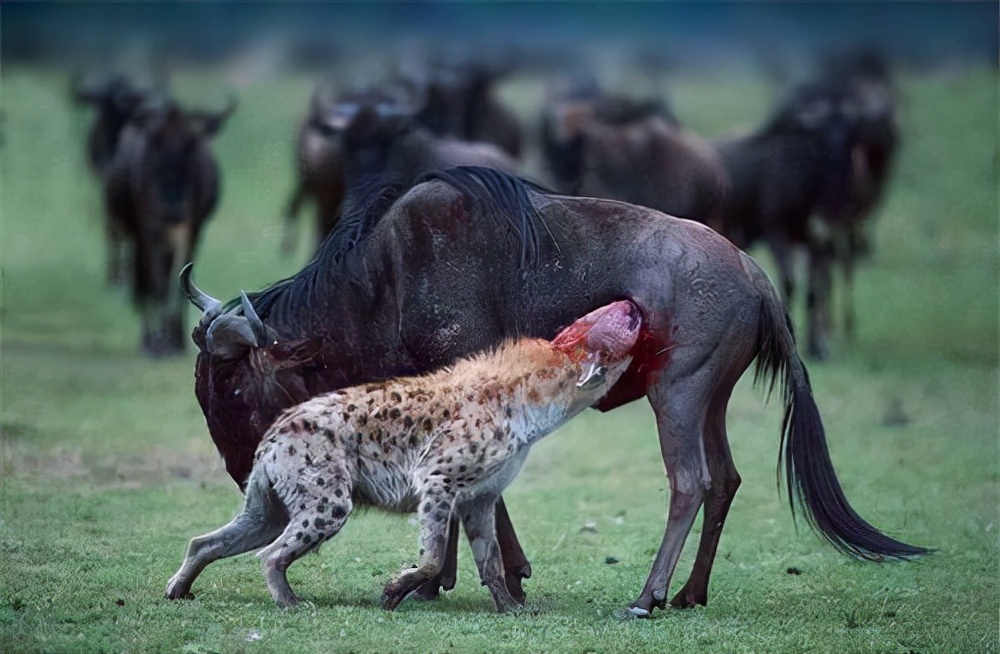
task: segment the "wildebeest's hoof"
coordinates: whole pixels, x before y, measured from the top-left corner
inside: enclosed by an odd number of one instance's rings
[[[505,577],[505,585],[506,589],[513,601],[520,605],[524,605],[526,601],[526,594],[522,587],[522,576],[518,575],[512,575]]]
[[[634,605],[630,605],[619,613],[620,617],[624,619],[647,619],[651,617],[651,612],[644,608]]]
[[[692,608],[698,605],[704,606],[707,605],[707,597],[703,596],[697,596],[693,593],[682,588],[673,598],[670,603],[672,607],[681,609]]]

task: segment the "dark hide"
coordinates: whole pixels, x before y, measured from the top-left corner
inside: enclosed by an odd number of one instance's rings
[[[344,154],[340,139],[342,128],[335,115],[331,115],[332,104],[325,98],[327,90],[326,85],[318,85],[311,99],[308,113],[299,125],[297,140],[297,167],[299,178],[285,211],[286,226],[283,250],[289,252],[295,247],[295,222],[305,201],[311,200],[315,203],[316,221],[316,244],[333,230],[340,218],[345,189],[344,173]]]
[[[320,208],[318,228],[320,240],[330,233],[355,199],[369,197],[371,189],[395,186],[410,187],[419,176],[431,171],[461,165],[478,165],[516,172],[517,163],[494,144],[436,136],[420,123],[417,110],[399,89],[391,88],[354,93],[330,105],[314,102],[312,126],[306,127],[300,145],[300,161],[308,160],[308,166],[300,167],[301,181],[289,204],[288,217],[295,213],[306,194],[314,195]],[[303,143],[308,143],[309,152],[304,154]]]
[[[791,257],[793,248],[804,247],[809,259],[807,348],[810,356],[823,359],[827,354],[828,318],[826,314],[830,288],[830,269],[835,252],[830,225],[822,216],[842,213],[849,191],[854,123],[842,91],[831,85],[802,85],[768,123],[754,134],[716,142],[729,177],[730,190],[724,210],[721,232],[744,250],[761,240],[771,249],[779,269],[785,301],[790,302],[794,293],[794,280]]]
[[[202,227],[215,207],[219,191],[219,172],[215,158],[209,148],[209,139],[217,133],[235,106],[232,101],[227,109],[217,113],[185,110],[173,101],[150,101],[137,110],[122,132],[120,142],[105,179],[105,198],[109,216],[135,250],[132,276],[133,300],[143,319],[142,349],[150,356],[160,356],[180,353],[184,350],[183,313],[185,305],[174,281],[183,265],[193,260]]]
[[[117,150],[121,134],[134,111],[149,94],[147,90],[140,88],[122,74],[99,78],[75,76],[72,83],[72,92],[75,102],[94,107],[94,117],[87,134],[86,153],[88,164],[95,177],[103,184],[105,177]],[[121,227],[110,215],[105,214],[105,234],[107,254],[107,279],[110,284],[123,285],[127,283],[130,268],[134,263],[128,240]]]
[[[196,366],[196,392],[214,441],[236,483],[245,483],[259,439],[280,411],[313,395],[346,386],[431,370],[517,335],[550,338],[578,317],[614,300],[629,299],[642,310],[645,327],[631,367],[598,407],[606,411],[646,395],[654,410],[671,491],[666,535],[647,582],[631,610],[641,617],[666,604],[667,590],[684,543],[699,509],[704,505],[703,529],[692,576],[673,600],[679,607],[705,603],[712,564],[727,511],[740,482],[726,438],[726,407],[734,385],[755,358],[761,382],[782,385],[787,405],[783,455],[792,496],[823,536],[840,549],[863,558],[906,557],[925,551],[888,538],[853,513],[835,478],[819,415],[781,303],[764,273],[751,258],[706,226],[621,202],[552,195],[509,175],[482,168],[458,168],[434,174],[389,206],[354,216],[323,243],[315,259],[297,275],[239,302],[222,305],[184,283],[190,298],[206,313],[192,335],[200,350]],[[508,583],[520,594],[520,576],[529,569],[506,516],[497,520]]]
[[[853,301],[853,283],[855,266],[858,259],[870,254],[871,219],[883,200],[894,165],[900,140],[896,117],[896,94],[887,64],[877,52],[868,49],[836,56],[826,62],[824,73],[826,83],[842,89],[855,122],[851,150],[850,178],[846,202],[830,207],[821,207],[821,215],[831,227],[835,241],[835,261],[841,269],[844,282],[843,296],[844,328],[848,337],[853,336],[855,320]]]
[[[522,154],[522,129],[516,116],[495,98],[494,85],[506,71],[496,66],[491,66],[484,63],[467,63],[447,67],[441,66],[425,74],[425,80],[410,80],[422,97],[422,107],[415,117],[416,121],[437,136],[454,138],[466,141],[491,143],[502,149],[507,155],[516,158]]]
[[[603,96],[593,100],[558,101],[549,107],[543,120],[543,149],[557,186],[566,193],[621,200],[655,209],[668,214],[700,221],[718,229],[727,185],[727,177],[719,156],[708,143],[679,125],[663,104],[655,101],[631,101],[613,96]]]

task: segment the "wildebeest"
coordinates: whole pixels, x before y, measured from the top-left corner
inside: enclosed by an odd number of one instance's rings
[[[643,101],[595,92],[581,97],[558,97],[546,107],[543,117],[543,149],[547,164],[560,191],[579,195],[616,199],[652,208],[673,215],[699,221],[718,229],[728,182],[725,171],[718,155],[708,143],[680,124],[665,104],[654,99]]]
[[[74,76],[72,87],[73,98],[78,103],[92,106],[94,110],[93,120],[88,130],[86,144],[86,154],[89,167],[102,185],[119,144],[121,135],[132,114],[144,99],[149,96],[150,91],[139,86],[123,74],[105,76]],[[113,284],[125,284],[128,278],[128,270],[133,264],[126,237],[120,224],[106,214],[105,219],[105,235],[107,251],[107,280]]]
[[[804,246],[808,256],[808,299],[807,351],[811,357],[824,358],[827,354],[828,308],[834,247],[829,224],[822,216],[841,212],[849,193],[854,122],[845,93],[838,86],[820,83],[798,85],[763,127],[748,135],[723,139],[715,143],[729,176],[730,188],[724,208],[721,232],[744,250],[760,240],[768,245],[776,261],[786,302],[790,302],[794,294],[793,247]]]
[[[496,99],[494,90],[498,80],[509,72],[509,68],[496,61],[473,61],[469,60],[447,65],[440,64],[409,73],[405,80],[421,98],[421,108],[415,117],[416,121],[438,136],[491,143],[499,147],[512,157],[519,158],[523,149],[522,129],[516,115]]]
[[[299,125],[297,137],[297,163],[298,179],[285,211],[286,226],[283,250],[292,251],[295,243],[295,222],[300,213],[303,202],[311,198],[315,204],[317,244],[335,227],[340,217],[344,194],[344,156],[339,136],[343,126],[330,116],[329,85],[318,84],[311,97],[308,113]]]
[[[617,201],[555,195],[494,169],[460,168],[436,172],[401,196],[388,191],[343,222],[304,269],[292,277],[248,297],[257,319],[234,301],[222,304],[191,285],[188,268],[181,284],[190,300],[205,313],[191,335],[199,350],[195,391],[214,441],[234,481],[245,484],[259,439],[282,410],[317,394],[349,386],[433,369],[514,336],[550,338],[562,327],[596,307],[627,298],[640,309],[644,325],[631,367],[596,407],[606,411],[645,396],[653,407],[670,488],[669,515],[663,541],[648,579],[630,610],[641,617],[666,604],[668,587],[684,543],[700,507],[704,506],[704,524],[692,576],[671,601],[676,607],[706,603],[709,577],[725,517],[740,482],[726,438],[726,407],[734,385],[754,359],[759,381],[782,384],[786,409],[780,454],[791,502],[801,507],[812,525],[838,549],[863,559],[904,558],[927,551],[884,536],[854,512],[837,481],[826,445],[824,429],[780,299],[760,267],[734,244],[702,225]],[[521,578],[531,572],[500,500],[497,509],[497,528],[510,595],[522,599]],[[454,543],[443,575],[423,589],[427,596],[454,585]]]
[[[896,120],[896,99],[888,64],[876,50],[864,49],[833,56],[825,62],[823,77],[826,83],[843,89],[853,121],[849,186],[847,200],[830,207],[821,207],[821,215],[835,233],[835,261],[843,267],[844,283],[844,331],[851,336],[854,326],[853,287],[855,262],[870,251],[871,217],[883,200],[895,161],[900,140],[899,130]]]
[[[188,597],[195,578],[210,562],[259,548],[269,592],[284,607],[300,602],[287,581],[286,570],[293,563],[340,532],[356,504],[417,511],[421,527],[420,564],[405,569],[385,587],[383,606],[393,610],[408,594],[441,572],[452,517],[460,518],[475,555],[481,581],[491,592],[497,612],[517,607],[506,586],[495,530],[495,505],[503,489],[515,478],[532,445],[598,400],[627,369],[640,329],[640,317],[632,304],[626,301],[599,308],[571,325],[551,342],[527,338],[507,341],[498,348],[430,374],[353,387],[318,396],[286,411],[271,427],[257,450],[242,512],[226,526],[191,541],[181,567],[169,581],[164,595],[169,599]],[[243,306],[249,316],[253,307]]]
[[[215,207],[219,192],[219,169],[208,142],[216,134],[236,107],[232,98],[226,108],[216,112],[183,109],[177,102],[167,99],[149,99],[135,111],[121,134],[120,141],[105,176],[105,199],[109,218],[134,250],[134,262],[131,280],[134,303],[141,312],[143,324],[142,348],[148,355],[157,356],[179,353],[184,349],[183,322],[184,303],[174,282],[182,266],[193,259],[203,225]]]
[[[460,165],[478,165],[498,168],[511,172],[516,170],[518,163],[493,143],[470,141],[450,136],[439,136],[425,126],[428,96],[410,97],[402,87],[385,86],[348,93],[336,101],[314,94],[309,119],[302,129],[299,142],[300,182],[289,203],[287,214],[290,222],[307,193],[317,199],[319,241],[325,238],[340,219],[349,196],[357,196],[361,188],[398,183],[409,185],[425,172]],[[293,233],[286,232],[285,250],[289,249]]]

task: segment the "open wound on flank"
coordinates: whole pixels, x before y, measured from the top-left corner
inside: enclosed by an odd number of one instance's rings
[[[339,533],[357,501],[396,510],[417,510],[420,526],[420,560],[416,566],[406,568],[384,588],[383,605],[390,610],[443,569],[452,515],[460,520],[471,546],[482,582],[490,591],[499,612],[519,604],[507,588],[495,525],[495,510],[502,491],[515,478],[532,444],[602,398],[629,366],[643,321],[638,309],[631,301],[618,301],[602,307],[575,321],[551,341],[529,338],[505,341],[498,348],[457,361],[453,366],[425,375],[348,388],[319,396],[286,410],[270,427],[257,449],[242,511],[227,526],[191,540],[182,565],[168,583],[165,594],[170,599],[189,597],[196,577],[211,562],[259,548],[268,590],[281,607],[298,603],[285,574],[291,563]]]

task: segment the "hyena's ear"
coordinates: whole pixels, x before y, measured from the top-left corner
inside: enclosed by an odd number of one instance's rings
[[[601,364],[598,356],[593,355],[583,362],[583,368],[576,384],[577,388],[586,391],[594,389],[598,387],[604,383],[607,370],[605,366]]]

